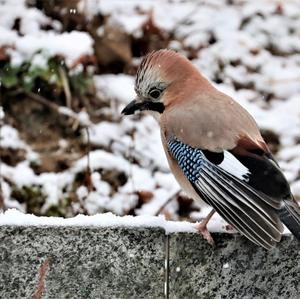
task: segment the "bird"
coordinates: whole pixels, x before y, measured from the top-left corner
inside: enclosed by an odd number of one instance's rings
[[[137,96],[120,112],[125,115],[130,115],[142,112],[152,115],[157,121],[159,125],[162,144],[167,158],[170,169],[180,186],[187,195],[197,202],[209,205],[213,209],[199,225],[199,232],[213,245],[213,240],[207,229],[207,224],[211,217],[216,212],[235,229],[254,243],[268,250],[274,247],[281,239],[285,225],[296,238],[300,240],[300,207],[291,192],[289,184],[261,134],[259,128],[254,119],[240,104],[230,97],[217,89],[184,55],[169,49],[162,49],[148,53],[142,60],[137,70],[134,88]]]

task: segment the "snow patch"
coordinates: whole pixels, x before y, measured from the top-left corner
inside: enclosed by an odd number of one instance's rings
[[[72,218],[50,217],[40,217],[30,214],[26,214],[14,209],[10,209],[0,214],[0,225],[2,226],[6,225],[17,226],[80,226],[111,227],[124,227],[135,228],[139,227],[152,228],[163,228],[167,234],[179,232],[196,232],[195,225],[189,222],[181,221],[182,222],[168,221],[162,216],[154,217],[156,216],[124,216],[120,217],[110,213],[99,214],[91,216],[82,215],[78,215]]]

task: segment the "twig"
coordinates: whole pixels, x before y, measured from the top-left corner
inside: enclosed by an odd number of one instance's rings
[[[22,89],[20,89],[19,88],[18,93],[23,93],[29,97],[36,102],[37,102],[49,108],[58,112],[59,112],[59,110],[60,106],[48,100],[42,96],[34,93],[30,91],[26,91]]]
[[[83,123],[76,113],[72,110],[67,107],[57,105],[57,104],[48,100],[42,96],[32,92],[23,90],[24,89],[20,89],[18,93],[22,92],[23,93],[33,100],[55,111],[60,114],[67,116],[72,119],[76,121],[83,127],[87,127],[91,124],[87,123]]]
[[[90,149],[91,148],[90,137],[89,129],[88,128],[84,128],[86,129],[87,139],[87,169],[90,173]]]
[[[5,209],[4,202],[4,197],[2,187],[3,180],[2,171],[2,160],[0,155],[0,210],[4,210]],[[0,149],[1,147],[1,131],[3,124],[4,113],[3,108],[0,104]],[[1,105],[1,101],[0,103]]]
[[[158,210],[158,211],[153,215],[158,216],[169,203],[178,196],[181,191],[182,190],[179,190],[177,191],[170,196]]]
[[[131,179],[131,183],[132,193],[135,193],[137,191],[135,187],[135,183],[133,177],[133,157],[132,153],[134,148],[135,148],[135,132],[133,132],[132,135],[132,142],[131,146],[129,146],[127,155],[130,162],[129,169],[129,176]]]
[[[85,128],[87,136],[87,163],[86,178],[86,182],[88,190],[88,192],[91,192],[93,188],[93,186],[91,176],[90,158],[90,136],[89,129],[87,128]]]
[[[289,78],[275,79],[271,79],[267,80],[267,84],[272,84],[272,85],[284,83],[295,82],[300,81],[300,76],[296,76],[298,77]]]
[[[70,109],[72,108],[71,105],[72,98],[69,83],[68,78],[66,74],[65,69],[61,66],[59,66],[59,73],[61,77],[64,91],[66,99],[66,106]]]

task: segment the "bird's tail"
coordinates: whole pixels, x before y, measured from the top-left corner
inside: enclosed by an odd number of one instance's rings
[[[293,199],[284,200],[284,207],[279,210],[279,216],[281,220],[285,225],[298,240],[300,240],[300,208],[296,201],[292,198]]]

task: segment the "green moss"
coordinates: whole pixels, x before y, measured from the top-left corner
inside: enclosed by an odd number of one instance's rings
[[[24,186],[21,188],[13,188],[11,196],[19,202],[26,205],[26,209],[27,213],[32,213],[36,215],[41,215],[41,209],[44,204],[46,199],[46,195],[42,193],[41,187],[37,186]]]
[[[74,75],[69,75],[69,69],[62,58],[53,57],[53,58],[48,59],[46,67],[43,68],[34,64],[30,61],[26,61],[19,66],[12,66],[9,62],[5,64],[3,68],[1,68],[0,73],[1,81],[4,87],[8,89],[13,89],[22,88],[27,91],[33,91],[38,89],[42,85],[51,87],[50,90],[56,90],[56,94],[63,91],[63,79],[60,70],[63,69],[69,80],[72,91],[78,94],[83,95],[88,92],[93,83],[91,75],[84,70]]]
[[[84,72],[82,72],[77,74],[76,74],[69,77],[71,89],[76,93],[82,95],[88,93],[93,85],[93,83],[92,76]]]
[[[45,215],[48,216],[62,217],[66,217],[68,214],[68,210],[70,209],[71,203],[71,199],[67,197],[66,198],[62,198],[59,202],[58,205],[52,206],[46,211]]]
[[[40,186],[26,186],[19,188],[14,187],[12,191],[12,198],[16,199],[19,203],[25,204],[27,213],[31,213],[40,216],[57,216],[64,217],[68,216],[71,205],[71,198],[67,197],[60,199],[57,205],[52,206],[46,211],[42,214],[41,210],[46,201],[47,196],[43,192]]]

